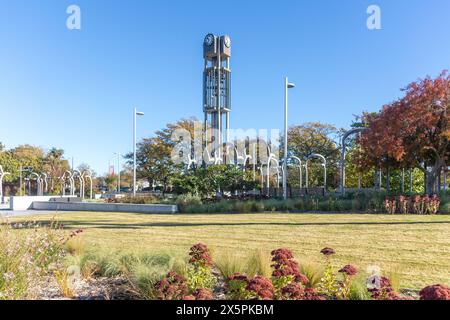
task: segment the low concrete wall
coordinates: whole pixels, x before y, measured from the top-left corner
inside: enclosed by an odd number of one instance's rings
[[[176,213],[178,210],[176,205],[139,204],[121,204],[99,203],[84,203],[80,202],[74,203],[41,202],[37,201],[33,202],[32,209],[35,210],[62,211],[77,211],[110,212],[124,212],[135,213],[158,214],[169,214]]]
[[[32,208],[33,202],[38,201],[44,202],[49,201],[57,202],[61,202],[80,201],[76,196],[63,196],[65,197],[57,196],[11,196],[9,202],[10,206],[10,210],[16,211],[21,210],[27,210]]]

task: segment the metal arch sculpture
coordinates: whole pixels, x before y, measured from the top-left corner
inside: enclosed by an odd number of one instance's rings
[[[92,201],[93,197],[93,185],[92,172],[90,170],[87,170],[83,171],[82,175],[81,175],[84,182],[84,178],[87,178],[89,180],[90,186],[90,198]],[[84,198],[84,190],[85,182],[83,185],[83,200]]]
[[[345,161],[346,145],[346,141],[350,136],[354,134],[361,133],[368,130],[368,128],[356,128],[346,132],[343,136],[341,141],[342,145],[341,158],[340,165],[341,173],[340,186],[340,190],[342,195],[345,195]]]
[[[306,176],[306,188],[310,187],[309,186],[308,175],[308,163],[310,159],[314,158],[318,158],[322,160],[323,162],[322,166],[324,167],[324,188],[326,191],[327,183],[327,170],[326,165],[327,167],[327,162],[326,158],[322,155],[318,154],[310,154],[312,155],[308,156],[305,164]]]
[[[302,188],[303,183],[302,170],[302,161],[299,157],[295,156],[292,156],[288,157],[288,162],[291,158],[292,159],[298,162],[299,172],[299,188]],[[282,173],[284,170],[283,163],[283,159],[281,162]],[[289,166],[289,163],[288,164]]]
[[[39,175],[39,177],[37,181],[38,183],[38,196],[43,196],[43,180],[41,175]]]
[[[218,150],[215,150],[214,155],[214,157],[211,157],[211,153],[207,147],[205,147],[204,152],[204,154],[206,154],[207,163],[209,164],[212,163],[215,165],[221,164],[224,161],[218,156],[217,151]]]
[[[78,177],[79,182],[80,186],[80,198],[84,199],[84,181],[82,175],[80,171],[76,169],[75,169],[71,171],[73,171],[73,177]]]
[[[61,177],[59,177],[59,179],[61,182],[61,196],[65,196],[66,184],[65,177],[66,173],[65,171]]]
[[[0,201],[3,201],[3,179],[6,175],[10,175],[10,173],[4,171],[2,166],[0,164]]]
[[[187,170],[191,169],[191,166],[193,169],[196,164],[197,166],[197,160],[194,158],[189,154],[188,156],[187,163],[188,161],[187,166]]]
[[[47,193],[48,191],[48,177],[49,179],[47,172],[46,174],[45,172],[41,174],[43,185],[44,183],[43,192],[43,193]]]
[[[267,164],[267,169],[266,174],[267,172],[267,177],[266,186],[268,190],[270,186],[270,173],[271,163],[275,161],[277,173],[277,185],[279,188],[280,177],[280,173],[279,166],[280,168],[279,161],[279,160],[274,157],[272,157],[272,154],[271,154],[268,159]]]
[[[75,183],[72,171],[66,170],[63,175],[62,177],[64,185],[63,191],[64,189],[64,196],[65,194],[65,177],[67,173],[67,175],[69,180],[70,186],[70,194],[71,196],[75,195]]]
[[[31,196],[31,176],[35,176],[36,180],[37,188],[37,196],[40,196],[41,192],[41,179],[40,175],[34,172],[31,172],[30,175],[30,189],[29,191]]]

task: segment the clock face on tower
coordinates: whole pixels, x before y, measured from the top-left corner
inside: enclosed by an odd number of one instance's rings
[[[225,46],[228,48],[230,48],[231,44],[231,40],[229,36],[225,36],[224,41]]]
[[[214,42],[214,35],[210,34],[208,34],[205,38],[204,42],[206,46],[211,46]]]

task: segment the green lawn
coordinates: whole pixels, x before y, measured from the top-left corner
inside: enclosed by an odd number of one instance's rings
[[[81,228],[85,230],[82,236],[88,244],[102,249],[162,252],[184,255],[192,244],[202,242],[211,247],[214,252],[228,251],[241,255],[253,250],[261,248],[268,251],[280,247],[286,247],[292,249],[299,261],[319,262],[322,258],[319,252],[324,246],[330,246],[336,250],[335,262],[337,266],[352,263],[364,270],[371,265],[378,265],[384,270],[399,272],[402,287],[416,289],[432,284],[439,283],[450,285],[450,216],[401,216],[349,214],[252,214],[152,215],[117,213],[90,213],[63,213],[56,216],[68,229]],[[25,220],[49,221],[52,216],[38,215]]]

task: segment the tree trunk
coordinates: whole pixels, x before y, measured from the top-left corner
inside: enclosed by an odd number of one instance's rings
[[[427,171],[425,166],[425,181],[426,179],[425,192],[427,194],[431,194],[436,193],[439,191],[437,185],[440,170],[441,170],[443,165],[442,161],[437,161],[430,172]]]
[[[386,192],[389,193],[390,191],[390,173],[389,166],[386,171]]]

